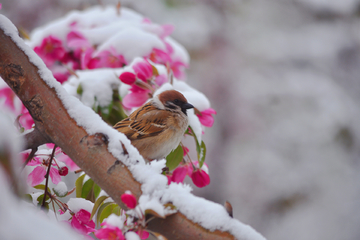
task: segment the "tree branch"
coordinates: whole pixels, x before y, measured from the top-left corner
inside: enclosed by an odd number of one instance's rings
[[[84,128],[78,126],[74,119],[72,119],[57,94],[54,88],[49,87],[39,74],[39,68],[30,62],[29,58],[21,48],[6,34],[4,29],[0,29],[0,75],[21,100],[33,118],[35,123],[35,130],[25,136],[27,143],[26,147],[33,149],[42,144],[49,142],[55,143],[59,147],[107,193],[112,197],[115,202],[125,209],[126,207],[119,198],[126,190],[130,190],[138,199],[141,194],[141,185],[134,178],[129,170],[123,163],[119,162],[119,167],[113,168],[110,174],[107,170],[118,160],[107,150],[107,139],[102,134],[88,135]],[[234,239],[234,236],[228,232],[217,230],[212,232],[186,218],[187,217],[179,212],[165,219],[154,219],[149,224],[149,229],[158,232],[169,239]]]

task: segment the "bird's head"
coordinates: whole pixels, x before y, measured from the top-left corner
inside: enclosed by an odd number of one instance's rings
[[[157,97],[163,108],[164,109],[171,111],[181,111],[186,115],[187,115],[186,110],[189,109],[194,108],[193,104],[188,103],[186,98],[179,92],[175,90],[168,90],[159,94]]]

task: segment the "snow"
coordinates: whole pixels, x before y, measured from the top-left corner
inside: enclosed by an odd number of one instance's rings
[[[128,231],[125,235],[125,238],[128,240],[140,240],[140,237],[134,232],[129,231],[129,233]]]
[[[103,107],[108,106],[112,100],[113,90],[119,88],[121,82],[118,78],[115,73],[116,69],[101,68],[103,69],[86,70],[80,71],[76,71],[77,76],[71,76],[67,82],[62,85],[68,93],[79,98],[81,102],[87,106],[92,108],[95,104],[95,98],[96,100],[96,105]],[[81,84],[82,92],[81,96],[78,95],[76,91]]]
[[[101,45],[98,48],[97,52],[99,52],[113,48],[118,52],[122,54],[127,62],[131,62],[135,57],[140,56],[146,56],[151,53],[153,48],[156,48],[161,50],[165,50],[165,44],[156,36],[152,34],[148,33],[136,28],[126,28],[123,30],[118,32],[113,36],[106,41]]]
[[[106,223],[107,223],[111,225],[120,228],[118,229],[122,229],[124,225],[124,220],[125,222],[126,216],[124,215],[118,216],[115,214],[113,212],[110,216],[105,219]]]
[[[61,181],[62,182],[60,182],[56,185],[54,189],[60,196],[64,196],[68,191],[68,189],[65,183]]]
[[[211,230],[219,229],[228,231],[234,235],[237,239],[264,239],[262,236],[248,226],[242,224],[238,221],[229,217],[223,207],[201,198],[196,197],[191,194],[189,186],[183,185],[171,185],[167,188],[167,178],[159,173],[161,163],[165,168],[165,161],[163,160],[156,164],[146,164],[135,148],[131,145],[129,140],[125,136],[109,126],[96,114],[91,109],[83,104],[75,97],[69,95],[66,91],[55,79],[42,61],[18,36],[16,29],[6,17],[0,15],[0,25],[13,40],[25,53],[33,64],[39,68],[39,73],[46,83],[55,90],[62,101],[70,116],[76,121],[78,125],[84,127],[88,134],[93,134],[99,132],[106,134],[109,138],[108,150],[118,159],[121,159],[133,174],[134,178],[142,184],[143,199],[149,200],[148,206],[158,210],[159,206],[156,200],[161,197],[163,202],[174,202],[179,211],[183,213],[191,220],[202,225]],[[77,198],[69,200],[68,205],[71,210],[75,212],[83,208],[90,212],[94,204],[89,201]],[[183,90],[185,96],[192,97],[194,90],[183,84],[173,84]],[[195,116],[193,112],[189,111],[190,124],[193,126],[200,124],[194,120]],[[129,157],[124,159],[122,152],[121,141],[125,146],[129,153]],[[69,213],[65,212],[62,216],[63,219],[70,219]],[[131,236],[131,232],[126,234],[129,239],[136,239]],[[201,133],[195,132],[195,133],[200,140]],[[131,52],[125,57],[132,58]],[[202,209],[207,209],[205,214]],[[102,47],[110,46],[110,43]],[[194,127],[194,130],[202,128]],[[132,30],[135,35],[136,30]],[[113,38],[114,41],[119,39]]]
[[[199,197],[190,194],[191,188],[192,187],[172,182],[167,190],[160,193],[162,203],[171,202],[177,207],[177,209],[191,220],[212,231],[216,230],[227,231],[234,235],[237,238],[247,240],[253,239],[264,240],[265,238],[255,231],[249,226],[242,223],[235,219],[230,217],[223,206],[220,205]]]

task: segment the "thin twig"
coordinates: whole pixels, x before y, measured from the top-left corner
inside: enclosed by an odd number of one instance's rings
[[[41,207],[43,208],[45,205],[46,200],[46,196],[48,193],[47,191],[48,187],[48,183],[50,171],[52,163],[53,157],[54,159],[55,151],[57,146],[55,144],[50,158],[48,169],[47,172],[45,176],[46,180],[45,186],[45,190],[43,199]]]

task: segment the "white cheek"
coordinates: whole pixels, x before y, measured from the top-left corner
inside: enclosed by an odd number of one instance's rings
[[[162,104],[158,97],[159,96],[155,96],[152,101],[154,105],[155,106],[160,109],[165,109],[164,105]]]

